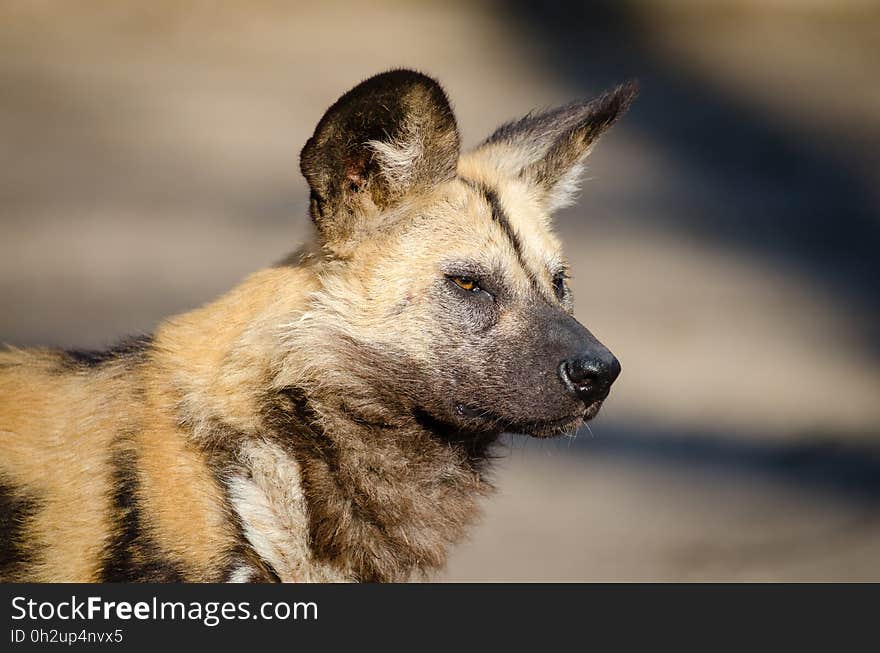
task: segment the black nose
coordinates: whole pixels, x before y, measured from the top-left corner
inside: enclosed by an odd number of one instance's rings
[[[613,383],[621,372],[620,362],[609,352],[604,352],[600,355],[590,354],[569,359],[562,362],[559,367],[559,375],[569,392],[587,404],[606,398]]]

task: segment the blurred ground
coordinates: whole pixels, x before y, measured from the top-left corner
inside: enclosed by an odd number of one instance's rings
[[[536,443],[514,438],[498,473],[499,496],[488,504],[486,521],[455,554],[444,580],[880,580],[880,293],[880,92],[875,63],[880,57],[880,12],[872,2],[723,1],[709,4],[681,0],[581,4],[376,2],[365,8],[343,3],[222,2],[80,3],[6,1],[0,7],[0,301],[0,341],[15,344],[102,346],[126,333],[150,330],[162,317],[208,300],[295,247],[307,235],[306,187],[298,172],[297,153],[327,105],[361,78],[393,66],[417,67],[442,79],[454,103],[467,146],[475,144],[498,124],[530,109],[589,95],[629,77],[639,77],[643,91],[635,108],[595,151],[581,202],[557,217],[573,267],[578,317],[621,357],[624,371],[598,421],[571,442]]]

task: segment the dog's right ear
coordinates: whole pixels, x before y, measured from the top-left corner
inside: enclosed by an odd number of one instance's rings
[[[571,203],[574,199],[586,158],[599,137],[625,113],[637,95],[638,87],[637,82],[628,82],[592,100],[579,102],[547,111],[529,114],[521,119],[502,126],[470,155],[512,177],[517,177],[530,185],[549,212]]]
[[[325,245],[333,248],[356,236],[358,231],[369,228],[384,210],[392,207],[411,191],[437,184],[455,176],[459,154],[459,137],[454,116],[445,94],[436,81],[422,74],[407,70],[393,70],[368,79],[349,91],[328,109],[302,151],[300,161],[301,170],[310,187],[310,212]]]

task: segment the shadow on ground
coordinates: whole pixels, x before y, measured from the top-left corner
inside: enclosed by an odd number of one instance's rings
[[[880,443],[880,437],[863,435],[844,437],[839,434],[805,433],[793,435],[784,442],[762,440],[759,434],[745,434],[741,432],[715,432],[705,429],[698,430],[653,428],[645,425],[612,422],[581,430],[573,440],[554,445],[568,453],[613,459],[630,459],[672,468],[686,466],[700,467],[714,474],[750,476],[762,476],[765,480],[814,493],[824,493],[842,500],[854,500],[880,505],[880,444],[871,446],[870,441]]]

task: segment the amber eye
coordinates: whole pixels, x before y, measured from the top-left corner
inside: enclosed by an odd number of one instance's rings
[[[458,286],[464,290],[472,292],[479,289],[476,283],[472,278],[459,276],[451,276],[450,279]]]

